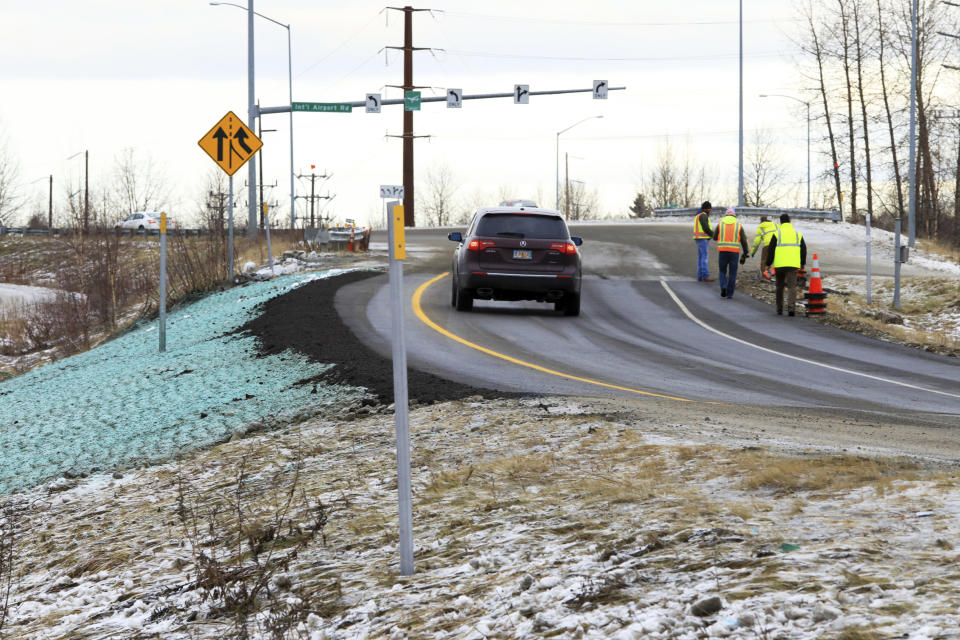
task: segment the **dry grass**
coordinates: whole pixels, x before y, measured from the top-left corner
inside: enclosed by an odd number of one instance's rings
[[[918,467],[912,462],[868,458],[844,455],[809,458],[793,458],[776,456],[760,452],[740,452],[737,456],[737,472],[741,487],[747,490],[771,490],[780,494],[796,491],[827,492],[861,488],[869,485],[882,494],[894,480],[914,477]]]

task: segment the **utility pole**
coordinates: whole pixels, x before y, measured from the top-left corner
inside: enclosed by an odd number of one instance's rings
[[[403,113],[403,166],[402,171],[404,191],[403,205],[404,209],[404,225],[408,227],[415,227],[414,198],[414,138],[424,136],[413,136],[413,112],[405,109]],[[404,47],[385,47],[389,49],[398,49],[404,51],[404,79],[403,84],[400,88],[406,93],[420,87],[413,85],[413,51],[429,50],[429,47],[414,47],[412,43],[412,18],[414,12],[427,11],[431,9],[416,9],[410,6],[387,8],[404,12]]]
[[[315,195],[315,183],[317,178],[323,179],[327,179],[333,175],[325,172],[322,174],[317,174],[311,170],[310,174],[304,175],[302,174],[297,176],[298,180],[306,177],[310,178],[310,196],[296,196],[299,198],[304,198],[309,200],[310,206],[310,228],[315,228],[315,201],[321,199],[332,199],[333,196],[327,195],[325,196]],[[311,169],[315,169],[315,165],[311,165]]]
[[[564,215],[565,219],[569,220],[570,199],[569,178],[569,156],[568,152],[565,152],[565,211]]]
[[[52,221],[53,215],[53,177],[52,173],[49,177],[49,194],[48,217],[48,231],[51,231],[53,227]]]
[[[917,195],[916,174],[916,96],[917,74],[917,57],[918,53],[917,46],[918,0],[913,0],[911,14],[912,18],[911,33],[911,66],[910,99],[909,148],[909,182],[908,217],[908,244],[911,248],[915,246],[916,220],[916,199]]]

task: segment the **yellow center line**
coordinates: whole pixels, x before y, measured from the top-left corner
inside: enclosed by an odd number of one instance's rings
[[[428,287],[447,276],[450,272],[445,272],[422,284],[415,292],[412,298],[412,305],[414,312],[422,322],[439,333],[466,346],[503,360],[549,374],[580,382],[637,394],[673,400],[683,402],[695,402],[691,399],[660,394],[639,389],[621,386],[578,376],[554,370],[524,361],[492,350],[467,340],[456,335],[437,324],[426,315],[421,306],[422,295]]]

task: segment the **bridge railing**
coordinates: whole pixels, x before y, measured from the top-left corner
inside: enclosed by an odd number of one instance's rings
[[[793,219],[809,219],[830,220],[836,222],[842,221],[840,210],[799,209],[764,207],[735,207],[738,216],[760,216],[765,215],[776,221],[781,214],[787,213]],[[658,217],[680,216],[692,217],[698,212],[698,208],[653,209],[653,216]],[[713,206],[712,215],[722,215],[728,206]]]

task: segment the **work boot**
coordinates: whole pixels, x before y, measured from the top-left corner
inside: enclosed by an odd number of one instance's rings
[[[795,316],[795,311],[789,311],[788,314],[788,316],[793,317]]]
[[[726,297],[726,289],[721,287],[720,292],[721,297]]]
[[[776,311],[777,315],[782,315],[783,313],[782,309],[777,309]]]

